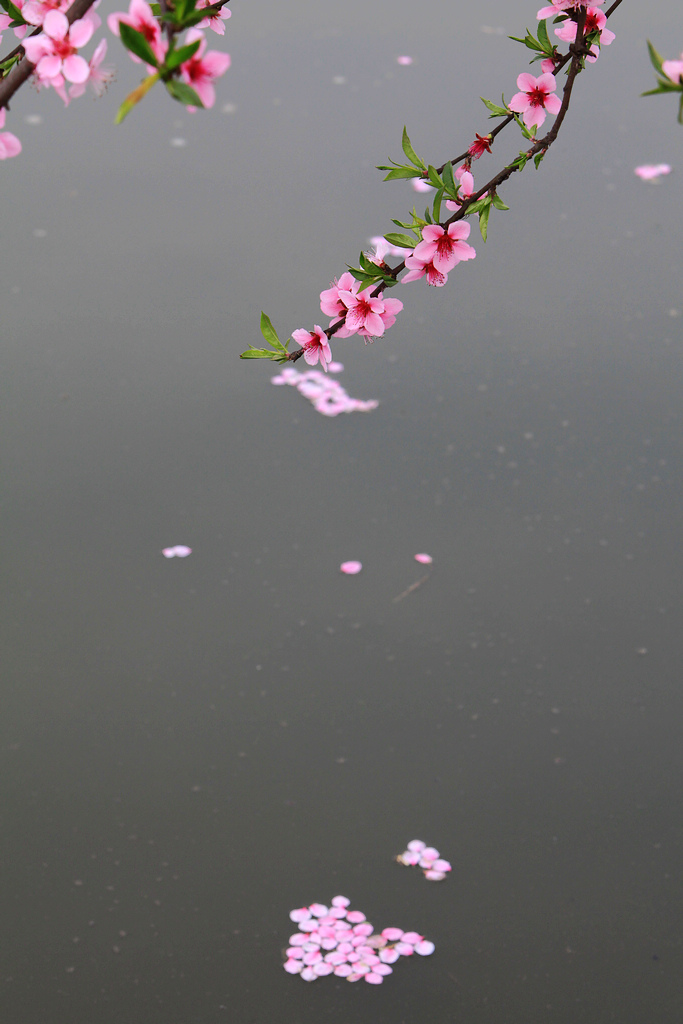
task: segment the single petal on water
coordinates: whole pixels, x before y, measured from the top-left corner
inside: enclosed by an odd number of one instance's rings
[[[340,565],[340,569],[342,573],[350,575],[358,574],[362,569],[362,563],[359,561],[351,560],[345,562]],[[355,918],[355,920],[365,920],[364,914],[362,918]],[[359,912],[351,912],[355,914]]]
[[[429,554],[423,553],[414,554],[414,558],[418,563],[427,565],[433,563],[433,558]]]
[[[413,58],[408,55],[401,55],[396,58],[398,64],[404,66],[410,66],[413,62]]]
[[[434,943],[428,940],[423,940],[415,945],[415,952],[422,956],[430,955],[434,952],[435,948]]]

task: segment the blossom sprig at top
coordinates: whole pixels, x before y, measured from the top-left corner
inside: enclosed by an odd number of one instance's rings
[[[439,851],[435,847],[430,847],[421,840],[411,840],[404,852],[396,857],[396,861],[404,866],[416,866],[422,869],[425,878],[429,881],[443,881],[452,869],[451,863],[440,857]]]
[[[320,293],[321,311],[330,318],[327,328],[299,329],[290,336],[299,347],[289,352],[289,341],[281,341],[270,321],[265,333],[263,315],[261,328],[269,347],[259,349],[251,344],[241,358],[293,362],[303,357],[310,363],[319,362],[324,368],[332,357],[331,342],[360,334],[366,341],[384,336],[403,308],[403,301],[387,297],[387,291],[399,284],[425,279],[428,286],[443,287],[457,265],[475,259],[476,251],[468,241],[471,225],[464,220],[478,214],[481,237],[486,242],[491,211],[509,209],[498,192],[503,183],[530,163],[538,168],[558,134],[567,112],[576,78],[597,55],[601,44],[610,44],[615,37],[605,23],[624,0],[614,0],[606,13],[601,10],[604,0],[559,0],[539,9],[537,36],[527,30],[525,38],[512,37],[533,52],[531,63],[541,61],[541,75],[535,76],[524,70],[517,77],[517,92],[501,104],[483,99],[491,117],[501,120],[490,132],[477,132],[463,153],[437,167],[420,158],[404,127],[402,145],[405,163],[394,160],[378,169],[387,172],[384,181],[412,179],[420,192],[430,192],[432,201],[422,216],[414,207],[408,218],[393,220],[398,230],[386,233],[374,253],[361,252],[357,266],[351,266]],[[501,131],[514,122],[521,130],[526,148],[484,184],[475,184],[472,163],[492,154],[494,143]],[[556,39],[568,43],[567,53],[560,53],[556,42],[550,39],[546,18],[554,18]],[[549,115],[556,119],[543,137],[538,133]],[[566,77],[560,93],[557,75],[566,67]],[[401,261],[391,266],[385,257],[401,255]],[[670,77],[669,88],[678,89]],[[678,67],[668,67],[674,76]],[[442,206],[450,216],[442,217]]]
[[[350,900],[343,896],[334,896],[329,906],[318,903],[292,910],[289,915],[291,920],[298,925],[298,931],[290,936],[285,955],[284,970],[291,974],[298,974],[304,981],[311,982],[328,975],[354,982],[362,980],[369,984],[380,985],[393,971],[393,966],[403,957],[431,955],[435,948],[435,944],[416,931],[406,931],[397,927],[386,927],[380,933],[376,931],[363,912],[350,909]]]

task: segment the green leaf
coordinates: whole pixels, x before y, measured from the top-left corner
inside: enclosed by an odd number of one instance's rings
[[[481,235],[484,242],[487,240],[488,223],[491,207],[490,203],[483,209],[482,209],[479,215],[479,226]]]
[[[435,168],[430,164],[428,168],[428,181],[431,186],[438,189],[443,187],[443,183],[440,177]]]
[[[134,90],[129,94],[120,106],[114,121],[115,124],[120,124],[132,109],[136,105],[143,99],[146,94],[160,78],[160,74],[157,72],[144,79],[142,83]]]
[[[417,244],[417,239],[404,234],[391,232],[384,236],[389,243],[395,246],[413,249]]]
[[[545,151],[542,150],[536,154],[535,153],[534,160],[535,168],[538,169],[545,155]]]
[[[663,61],[663,58],[648,39],[647,43],[650,60],[657,73],[663,77],[665,77],[662,65]]]
[[[147,64],[157,68],[158,61],[150,45],[143,34],[124,22],[120,20],[119,25],[121,41],[127,49],[143,60]]]
[[[383,181],[421,177],[421,171],[406,167],[397,167],[389,170]],[[385,167],[379,167],[380,170],[385,170]]]
[[[162,13],[161,9],[161,5],[158,3],[151,3],[150,5],[152,12],[155,17],[159,17]]]
[[[488,100],[483,97],[480,97],[483,102],[491,112],[491,117],[504,116],[508,116],[510,112],[507,108],[499,106]]]
[[[455,194],[456,190],[456,185],[454,180],[452,163],[449,161],[444,166],[442,174],[443,181],[448,193]]]
[[[9,0],[0,0],[0,5],[13,20],[14,24],[10,27],[19,27],[28,24],[23,17],[20,10]]]
[[[434,223],[439,223],[440,219],[440,208],[444,193],[443,187],[436,192],[433,203],[433,208],[432,212]]]
[[[509,207],[505,204],[497,193],[492,196],[492,205],[497,209],[503,211],[508,211]]]
[[[540,20],[538,27],[538,39],[543,48],[545,53],[552,54],[553,46],[550,41],[547,31],[546,22],[545,20]]]
[[[248,350],[240,354],[240,359],[266,359],[280,362],[286,360],[286,356],[284,357],[275,353],[271,350],[256,348],[250,345]]]
[[[175,79],[170,79],[164,83],[168,91],[172,97],[184,105],[203,108],[203,104],[200,98],[194,89],[184,83],[180,82]]]
[[[683,125],[683,89],[681,95],[681,99],[679,105],[678,117],[677,120],[679,124]]]
[[[405,155],[414,167],[418,168],[422,171],[426,170],[425,165],[415,152],[408,136],[406,127],[404,125],[402,140],[402,148]]]
[[[165,69],[170,71],[174,69],[191,58],[196,53],[202,40],[198,40],[167,53],[164,63]]]
[[[270,319],[262,310],[260,322],[260,329],[265,341],[275,349],[286,351],[286,348],[279,339],[278,335],[272,324]]]

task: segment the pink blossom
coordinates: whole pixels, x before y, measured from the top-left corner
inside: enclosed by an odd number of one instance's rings
[[[672,170],[670,165],[663,163],[656,165],[642,165],[635,168],[634,172],[641,180],[648,181],[657,182],[662,175],[668,175]]]
[[[352,291],[340,290],[339,297],[347,310],[345,324],[346,330],[368,337],[381,337],[387,329],[393,325],[397,315],[403,307],[402,301],[394,298],[373,297],[370,287],[358,293]]]
[[[72,83],[81,83],[86,81],[89,75],[89,67],[84,58],[77,54],[77,50],[88,42],[94,31],[93,23],[86,19],[77,20],[70,27],[65,13],[51,9],[44,18],[42,34],[24,39],[24,47],[28,60],[36,66],[36,73],[43,84],[50,84],[51,79],[62,77]]]
[[[525,71],[517,77],[517,84],[520,91],[513,96],[508,106],[510,110],[523,114],[524,125],[528,128],[542,125],[546,117],[546,110],[555,116],[559,111],[561,106],[560,98],[554,95],[557,84],[554,75],[545,73],[537,78]]]
[[[447,283],[448,275],[443,273],[434,267],[433,262],[425,262],[420,260],[414,256],[406,258],[405,265],[409,272],[402,279],[402,283],[407,283],[421,278],[426,276],[429,285],[437,287],[443,286]]]
[[[481,136],[479,133],[475,133],[476,137],[475,141],[470,146],[468,149],[468,155],[474,159],[478,159],[485,152],[491,153],[491,135]]]
[[[433,192],[433,187],[426,179],[419,177],[411,179],[413,190],[419,193],[424,193]]]
[[[370,239],[375,251],[366,254],[370,260],[379,266],[386,266],[384,259],[387,255],[403,258],[411,254],[413,250],[409,248],[398,247],[390,243],[382,236],[375,236]]]
[[[292,334],[293,340],[304,348],[304,359],[310,365],[314,365],[319,361],[325,372],[331,359],[331,353],[327,336],[320,326],[315,325],[313,333],[302,329],[295,330]]]
[[[42,26],[46,16],[51,10],[66,11],[70,5],[70,0],[26,0],[21,9],[21,12],[24,19],[33,25]]]
[[[205,108],[211,108],[215,102],[215,92],[213,81],[224,74],[230,66],[231,60],[229,54],[218,51],[209,51],[205,53],[207,43],[200,29],[191,29],[186,36],[187,44],[201,39],[199,48],[189,60],[181,65],[181,76],[184,82],[193,88],[198,95]]]
[[[678,85],[683,81],[683,52],[680,60],[666,60],[662,62],[662,68],[664,72],[671,81]]]
[[[320,292],[321,310],[328,317],[339,318],[345,314],[347,308],[339,297],[340,291],[352,291],[354,294],[358,292],[359,284],[350,272],[344,272],[338,280],[335,278],[329,289]]]
[[[461,221],[450,224],[446,230],[439,225],[426,225],[422,230],[422,240],[416,247],[414,251],[414,258],[424,264],[430,263],[436,270],[445,275],[457,265],[460,261],[472,259],[477,255],[475,249],[464,241],[470,235],[470,224]]]
[[[225,26],[224,22],[231,17],[231,12],[227,6],[223,6],[218,13],[213,13],[202,21],[198,23],[197,28],[202,29],[209,27],[217,34],[224,35],[225,31]],[[196,6],[196,10],[200,10],[206,7],[211,6],[212,0],[198,0]]]
[[[116,12],[108,15],[107,22],[109,28],[115,35],[120,36],[119,23],[122,22],[142,33],[158,60],[162,62],[166,51],[166,44],[162,37],[160,24],[153,14],[150,5],[144,0],[131,0],[128,13]],[[130,58],[141,64],[140,58],[129,51]]]
[[[586,9],[586,16],[584,30],[584,35],[597,30],[600,34],[600,45],[610,45],[616,37],[614,32],[606,28],[607,20],[605,14],[598,10],[596,6],[591,6]],[[568,18],[555,28],[555,35],[564,42],[575,42],[578,26],[576,21]],[[591,56],[586,57],[588,61],[593,62],[597,59],[599,48],[596,43],[591,46]]]
[[[454,176],[460,187],[460,194],[464,197],[468,197],[474,193],[474,181],[473,176],[467,164],[465,164],[456,169]]]
[[[345,574],[350,575],[358,574],[362,569],[362,563],[359,561],[352,560],[344,562],[340,566],[340,571]]]
[[[89,72],[88,81],[72,85],[69,90],[69,98],[76,98],[85,92],[86,84],[90,84],[97,97],[102,96],[109,82],[113,81],[115,74],[114,68],[109,65],[101,66],[107,51],[107,39],[102,39],[96,48],[88,64]]]
[[[12,133],[8,131],[0,131],[0,160],[2,160],[16,156],[21,152],[22,148],[20,140]],[[6,113],[6,107],[0,108],[0,129],[4,128]]]
[[[553,0],[553,3],[540,9],[537,13],[537,19],[541,20],[551,17],[555,17],[571,9],[577,10],[579,7],[586,6],[585,0]],[[593,0],[592,6],[601,6],[605,0]]]

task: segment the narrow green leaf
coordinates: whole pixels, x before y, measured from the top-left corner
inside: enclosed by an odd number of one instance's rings
[[[166,87],[171,96],[179,102],[187,106],[190,106],[203,108],[203,104],[197,93],[189,86],[175,79],[171,79],[165,82]]]
[[[262,311],[261,314],[260,325],[260,329],[265,341],[276,349],[285,349],[281,341],[280,341],[277,333],[273,326],[269,317]]]
[[[275,355],[272,350],[260,349],[254,347],[250,345],[248,350],[240,354],[240,359],[267,359],[271,360],[274,359]]]
[[[413,170],[412,168],[402,167],[390,169],[388,174],[384,177],[383,181],[421,177],[421,172],[418,170]],[[386,168],[379,168],[380,170],[384,170]]]
[[[678,116],[677,120],[679,124],[683,125],[683,89],[681,95],[679,106]]]
[[[441,204],[444,193],[444,189],[442,186],[436,193],[434,199],[432,212],[434,223],[439,223],[440,219],[440,214]]]
[[[538,27],[538,39],[544,50],[548,54],[552,53],[553,47],[548,37],[546,22],[545,20],[540,20]]]
[[[503,211],[508,211],[509,207],[504,203],[498,194],[494,194],[492,198],[492,205],[497,209]]]
[[[481,235],[484,242],[487,240],[488,224],[491,206],[489,203],[484,209],[482,209],[479,215],[479,226]]]
[[[663,66],[662,68],[663,58],[654,47],[652,43],[648,40],[647,43],[650,60],[657,73],[664,77]]]
[[[114,121],[115,124],[120,124],[132,109],[136,105],[143,99],[146,94],[160,78],[160,74],[157,72],[147,77],[135,90],[133,90],[126,98],[120,106]]]
[[[150,45],[144,35],[140,32],[124,22],[119,21],[120,39],[126,48],[140,58],[147,64],[154,67],[158,67],[158,61]]]
[[[456,190],[456,186],[453,174],[453,167],[449,160],[445,165],[443,169],[442,176],[445,187],[449,192],[454,194]]]
[[[545,151],[540,151],[539,153],[535,154],[534,159],[535,168],[538,169],[545,155]]]
[[[164,63],[165,69],[170,71],[189,60],[196,52],[200,45],[201,41],[199,39],[167,54]]]
[[[430,164],[428,168],[428,178],[429,182],[434,188],[438,189],[443,187],[443,182],[441,179],[434,166]]]
[[[417,243],[417,239],[401,233],[390,232],[384,236],[389,243],[395,246],[406,248],[414,248]]]
[[[406,127],[404,125],[402,141],[402,148],[404,153],[413,166],[420,169],[422,171],[426,170],[425,166],[414,150],[408,136]]]
[[[509,114],[509,110],[505,107],[499,106],[488,100],[483,97],[480,97],[483,102],[491,112],[491,117],[502,116],[506,116]]]

